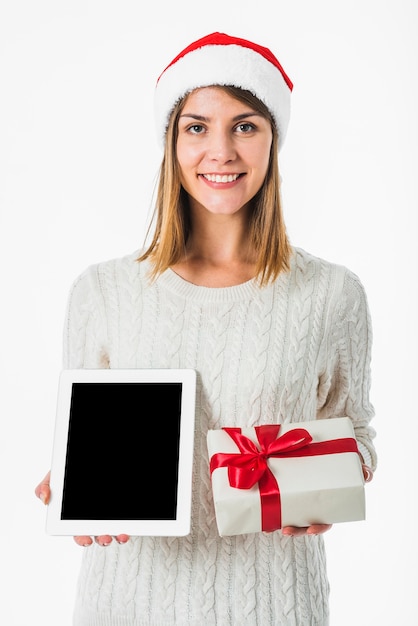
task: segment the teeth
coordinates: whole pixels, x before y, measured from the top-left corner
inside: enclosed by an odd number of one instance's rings
[[[232,182],[236,180],[239,176],[239,174],[222,175],[216,174],[204,174],[203,176],[209,181],[211,182],[222,183]]]

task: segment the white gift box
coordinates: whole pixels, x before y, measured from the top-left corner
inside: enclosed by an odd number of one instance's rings
[[[313,524],[327,524],[365,520],[365,501],[364,480],[361,461],[357,449],[352,422],[349,418],[343,417],[280,425],[277,440],[287,433],[286,438],[300,432],[295,429],[305,429],[312,439],[310,443],[303,444],[294,457],[284,456],[273,457],[267,454],[266,464],[271,487],[272,479],[280,496],[280,503],[274,510],[270,502],[270,528],[263,527],[266,508],[262,511],[262,482],[258,482],[250,488],[238,488],[230,485],[228,465],[223,466],[219,460],[224,454],[233,455],[232,462],[245,455],[226,429],[209,430],[207,436],[208,451],[211,462],[211,476],[216,518],[219,534],[223,536],[274,530],[288,526],[304,527]],[[249,439],[256,451],[257,463],[259,455],[264,456],[255,428],[232,429]],[[328,452],[331,448],[345,449],[346,445],[350,451],[338,452]],[[311,456],[303,456],[309,448]],[[324,444],[327,454],[323,449]]]

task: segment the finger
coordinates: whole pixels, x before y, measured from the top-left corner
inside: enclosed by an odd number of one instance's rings
[[[286,535],[287,536],[292,536],[296,537],[305,535],[307,531],[308,527],[301,527],[287,526],[282,529],[282,534]]]
[[[113,539],[112,536],[108,535],[102,535],[100,536],[95,536],[94,539],[97,544],[103,547],[109,546]]]
[[[124,534],[120,534],[118,535],[113,537],[120,545],[124,544],[128,542],[130,538],[129,535]]]
[[[76,536],[73,538],[77,545],[84,547],[87,547],[93,544],[93,539],[89,536]]]
[[[51,472],[48,471],[43,480],[36,486],[35,490],[35,494],[45,505],[49,503],[51,493],[50,490],[50,476]]]
[[[322,534],[328,531],[333,526],[330,524],[315,524],[308,527],[306,533],[309,535],[313,535]]]

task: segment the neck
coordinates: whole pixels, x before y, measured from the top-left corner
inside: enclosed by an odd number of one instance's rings
[[[182,260],[171,268],[186,280],[198,285],[212,287],[226,287],[241,284],[249,280],[255,276],[255,254],[251,251],[247,233],[248,229],[242,225],[231,225],[230,220],[214,220],[209,227],[202,228],[198,226],[194,228],[187,244],[187,249]]]

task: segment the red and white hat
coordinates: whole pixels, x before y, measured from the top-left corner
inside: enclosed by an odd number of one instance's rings
[[[277,126],[279,138],[279,149],[283,145],[290,117],[290,98],[293,85],[280,63],[269,49],[244,39],[230,36],[224,33],[214,32],[192,43],[177,55],[159,76],[155,91],[155,112],[158,136],[163,142],[170,115],[177,101],[196,88],[214,85],[231,85],[250,91],[264,103],[270,111]]]

